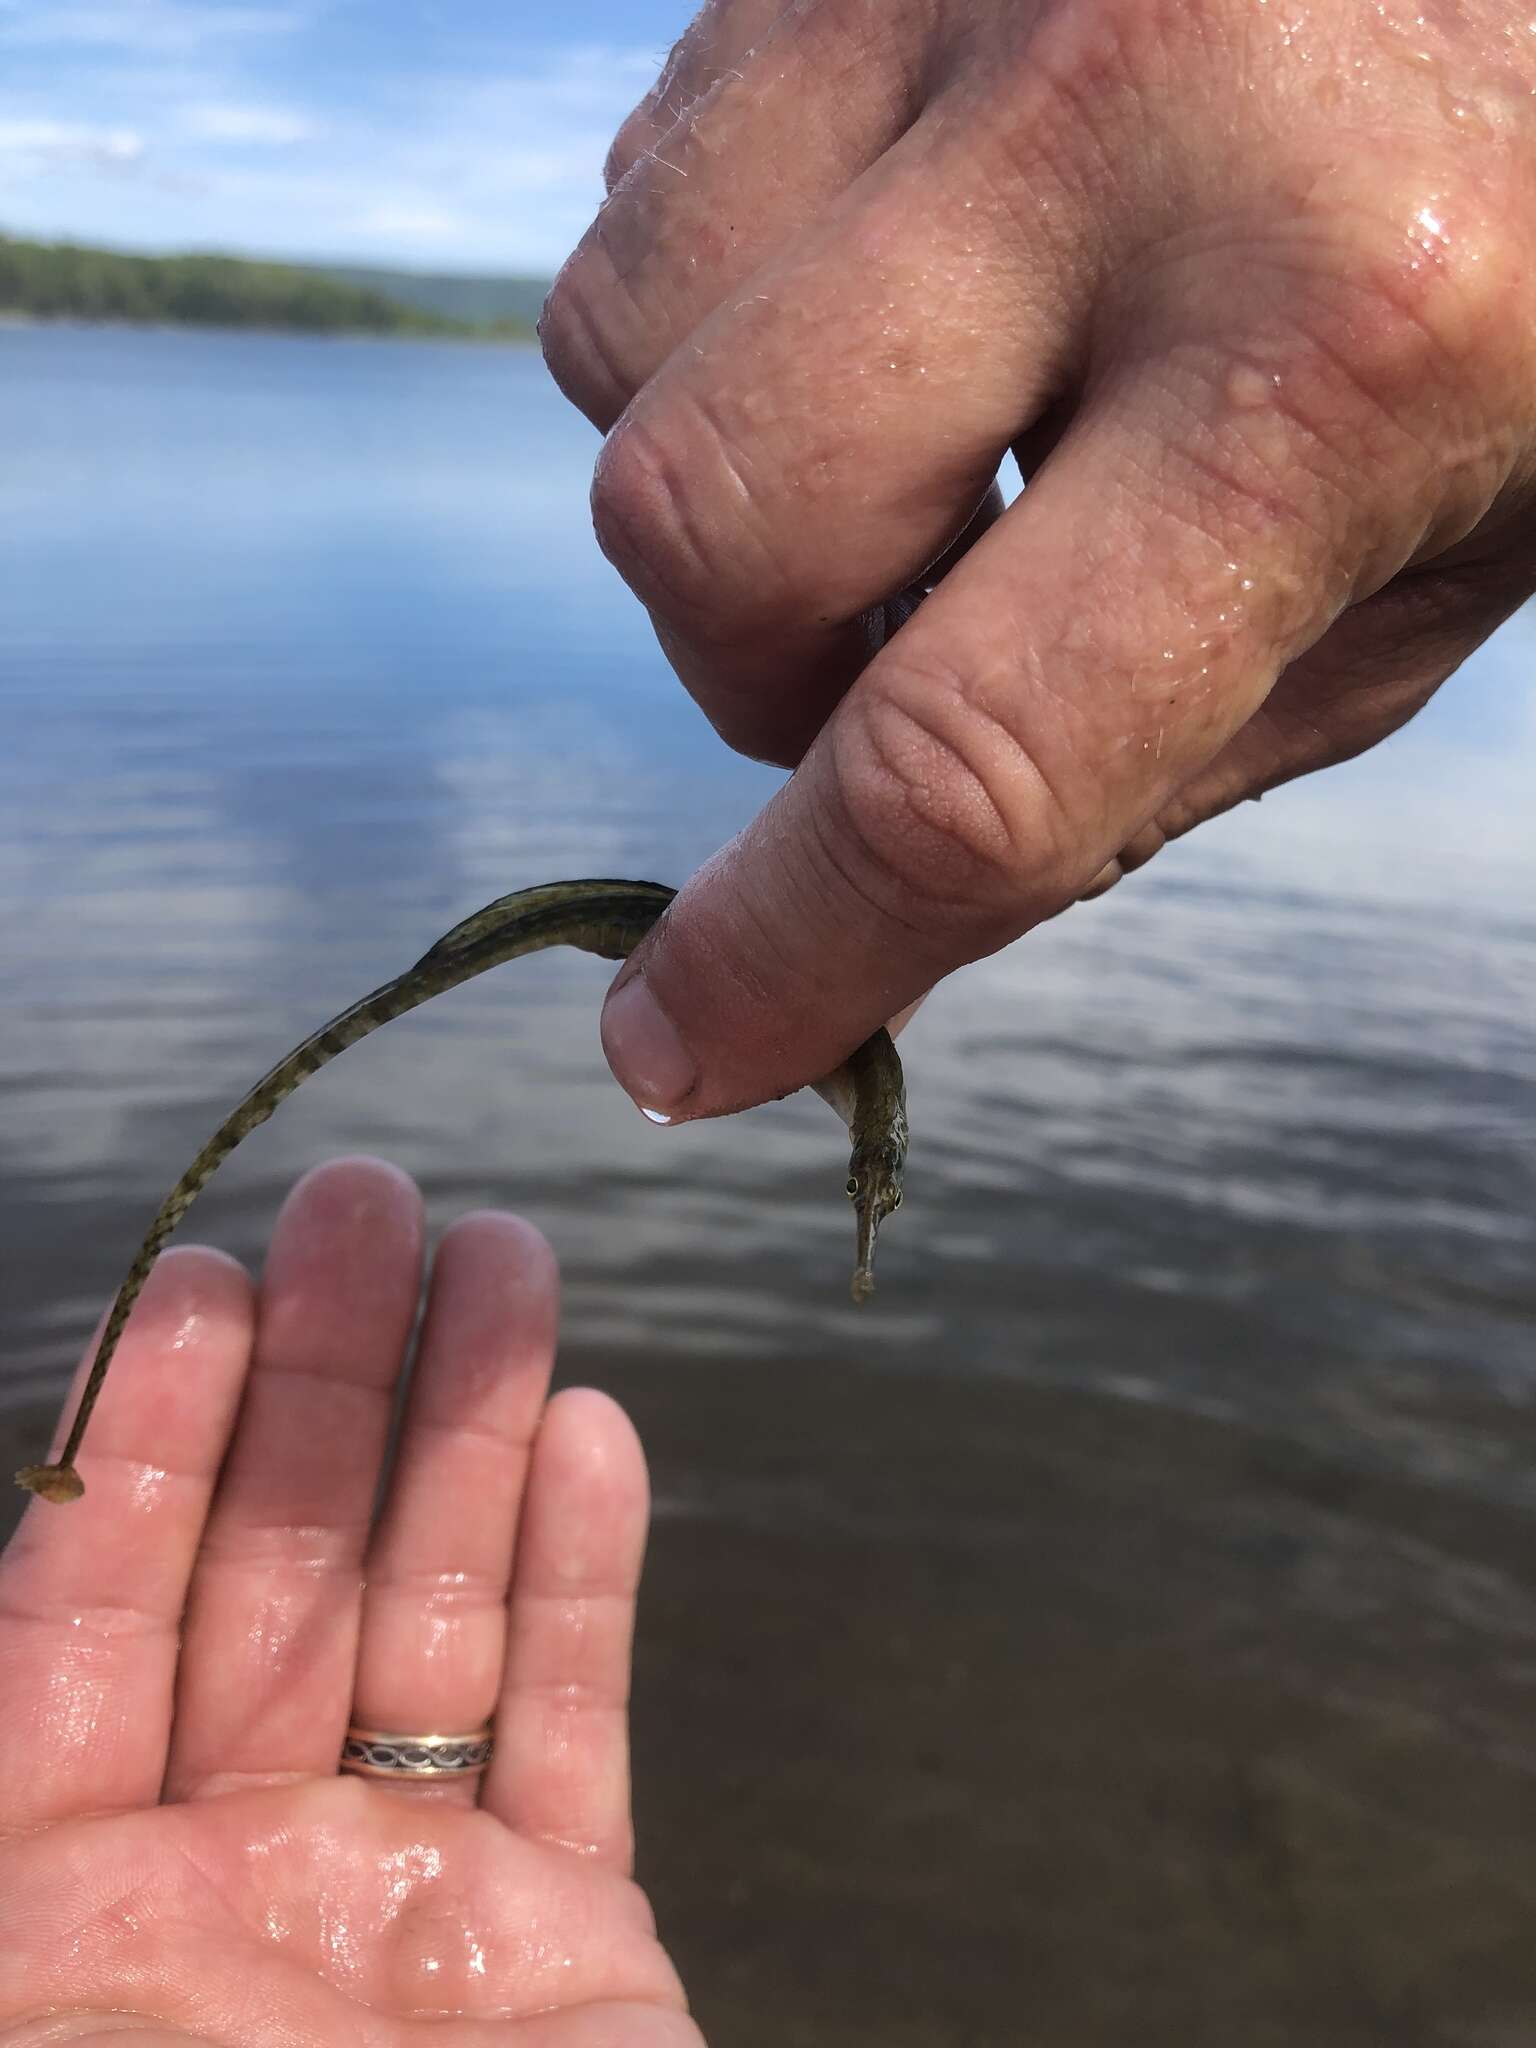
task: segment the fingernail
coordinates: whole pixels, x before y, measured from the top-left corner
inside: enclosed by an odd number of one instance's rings
[[[697,1070],[674,1025],[651,993],[643,973],[636,973],[610,996],[602,1016],[601,1032],[606,1058],[621,1084],[652,1121],[669,1122],[671,1112],[692,1092],[697,1080]]]

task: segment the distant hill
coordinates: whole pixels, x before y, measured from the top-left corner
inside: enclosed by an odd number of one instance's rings
[[[533,323],[512,306],[526,306],[539,287],[512,279],[506,309],[491,302],[497,280],[431,280],[384,272],[349,272],[207,254],[146,257],[67,243],[37,243],[0,234],[0,315],[319,332],[526,338]],[[477,287],[484,310],[469,314],[445,310],[427,293],[413,294],[401,288],[414,284]]]
[[[545,278],[436,275],[353,266],[313,265],[319,273],[340,283],[371,291],[434,315],[471,326],[510,324],[533,329],[551,282]]]

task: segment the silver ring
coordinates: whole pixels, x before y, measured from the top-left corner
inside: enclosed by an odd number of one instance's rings
[[[475,1776],[487,1767],[494,1751],[494,1738],[489,1724],[469,1734],[408,1734],[353,1726],[346,1731],[338,1768],[364,1776],[433,1780]]]

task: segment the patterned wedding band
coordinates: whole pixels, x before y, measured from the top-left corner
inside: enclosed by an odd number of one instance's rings
[[[346,1731],[339,1769],[372,1777],[420,1780],[436,1780],[473,1776],[484,1770],[492,1758],[494,1739],[489,1725],[469,1734],[405,1734],[352,1726]]]

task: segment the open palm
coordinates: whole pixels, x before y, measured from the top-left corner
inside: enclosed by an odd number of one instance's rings
[[[547,1400],[556,1315],[554,1262],[539,1236],[512,1217],[483,1213],[461,1219],[441,1244],[383,1510],[373,1514],[422,1274],[421,1204],[409,1180],[377,1162],[349,1160],[308,1175],[284,1206],[259,1294],[234,1264],[205,1250],[168,1255],[134,1316],[82,1459],[86,1498],[69,1510],[35,1501],[0,1565],[0,2038],[7,2048],[131,2032],[150,2042],[374,2047],[432,2039],[538,2048],[700,2048],[631,1868],[626,1696],[647,1495],[642,1455],[629,1423],[606,1397],[579,1390]],[[430,1787],[336,1775],[345,1727],[464,1733],[495,1721],[496,1753],[483,1778]]]

